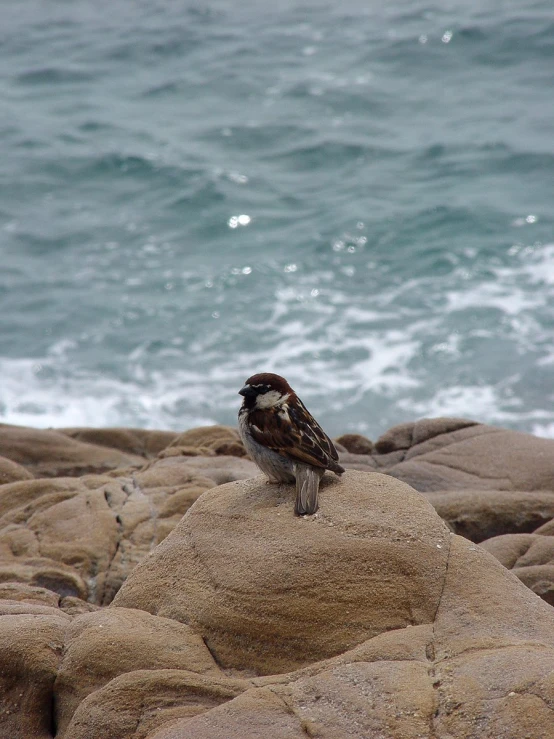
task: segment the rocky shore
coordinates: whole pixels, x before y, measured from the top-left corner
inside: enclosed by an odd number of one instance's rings
[[[277,739],[389,737],[393,739],[551,738],[554,724],[554,441],[461,419],[439,418],[396,426],[375,442],[351,433],[336,440],[346,475],[323,478],[319,511],[314,517],[294,517],[292,486],[267,484],[247,456],[235,429],[218,425],[178,433],[129,429],[33,429],[0,424],[0,738],[13,739]]]

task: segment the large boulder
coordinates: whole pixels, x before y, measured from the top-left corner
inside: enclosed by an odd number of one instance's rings
[[[465,419],[437,418],[402,424],[389,430],[376,442],[372,455],[367,457],[378,469],[406,482],[426,495],[437,511],[453,531],[477,542],[503,534],[532,532],[538,527],[551,525],[554,515],[554,441],[510,430],[489,426]],[[348,460],[344,459],[343,466],[352,467]]]
[[[0,725],[9,737],[77,739],[251,739],[316,736],[322,739],[380,737],[444,739],[550,737],[552,726],[554,643],[554,611],[481,547],[450,532],[424,496],[392,477],[349,470],[341,479],[325,476],[317,515],[298,519],[293,513],[294,485],[267,485],[263,477],[234,481],[208,490],[193,504],[175,530],[136,566],[109,607],[74,617],[62,608],[73,596],[50,597],[38,584],[0,586],[0,640],[8,646],[1,658]],[[129,531],[140,531],[141,501],[130,502],[126,515],[122,491],[90,476],[87,491],[103,488]],[[162,495],[154,469],[152,482],[150,503]],[[51,495],[75,492],[51,480]],[[13,490],[5,511],[15,512]],[[542,559],[527,546],[532,563]],[[169,466],[176,485],[184,480]],[[25,499],[31,506],[36,498],[28,492]]]
[[[423,496],[383,475],[348,471],[340,481],[330,478],[323,487],[319,514],[298,519],[292,513],[293,486],[266,485],[262,477],[215,488],[198,500],[172,534],[134,571],[116,597],[114,605],[139,608],[185,622],[204,639],[218,663],[230,673],[240,670],[251,686],[238,696],[194,717],[171,720],[148,734],[149,739],[238,739],[315,736],[324,738],[373,736],[440,739],[548,737],[552,727],[554,644],[554,612],[488,553],[471,542],[448,532]],[[83,703],[78,708],[80,721],[93,720],[93,710]]]
[[[187,623],[201,634],[220,665],[265,674],[284,671],[337,654],[378,633],[432,621],[437,608],[447,563],[449,531],[425,499],[403,483],[382,475],[348,471],[341,480],[326,476],[320,492],[320,512],[310,519],[293,516],[291,485],[268,485],[263,477],[219,486],[201,498],[155,552],[137,566],[115,598],[114,605],[139,609]]]

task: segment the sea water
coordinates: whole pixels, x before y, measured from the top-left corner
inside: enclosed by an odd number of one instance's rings
[[[0,422],[37,426],[116,425],[180,429],[207,423],[235,423],[241,385],[251,373],[270,370],[284,375],[330,434],[355,430],[374,437],[393,424],[426,416],[451,414],[554,437],[554,18],[550,2],[395,0],[386,3],[283,0],[279,3],[169,0],[60,1],[21,0],[1,5],[0,38]]]

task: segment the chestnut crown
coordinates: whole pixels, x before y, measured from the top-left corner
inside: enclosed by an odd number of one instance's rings
[[[286,379],[278,375],[271,373],[258,373],[249,378],[239,392],[239,394],[248,399],[254,399],[262,395],[269,393],[275,393],[277,398],[293,394],[293,391]]]

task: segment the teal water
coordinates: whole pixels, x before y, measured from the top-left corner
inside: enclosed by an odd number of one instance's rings
[[[410,0],[381,3],[284,0],[277,4],[159,0],[95,2],[22,0],[1,6],[0,53],[0,421],[33,425],[124,425],[181,429],[206,422],[234,423],[240,398],[235,394],[248,374],[263,370],[283,373],[330,433],[357,429],[373,437],[395,423],[429,415],[459,415],[554,437],[554,18],[550,2],[446,2]]]

